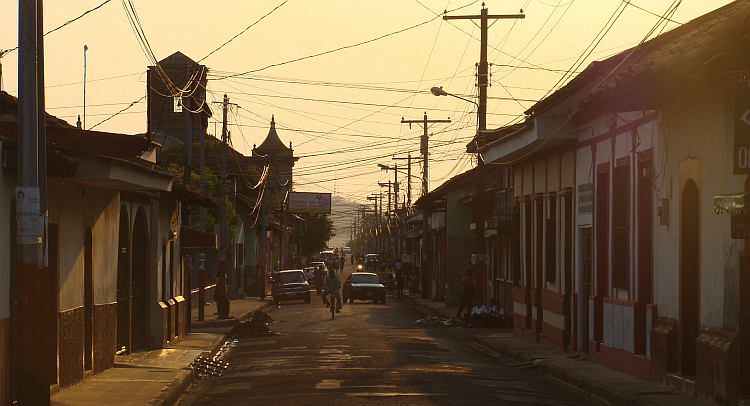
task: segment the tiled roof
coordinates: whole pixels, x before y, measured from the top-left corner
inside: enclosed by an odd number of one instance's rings
[[[46,129],[47,145],[62,151],[69,151],[100,156],[129,160],[138,159],[149,146],[149,141],[142,136],[92,131],[85,131],[73,126],[58,118],[47,114],[47,124]],[[3,119],[0,123],[0,137],[7,141],[16,142],[18,135],[18,125],[16,121],[18,112],[18,99],[3,91],[0,95],[0,110]]]
[[[149,146],[149,141],[142,136],[90,131],[86,131],[73,127],[67,128],[46,126],[47,145],[62,151],[69,151],[98,156],[128,160],[138,159]],[[1,122],[0,127],[0,135],[3,139],[15,142],[18,136],[17,122]]]
[[[627,60],[612,74],[591,93],[588,103],[592,105],[598,105],[605,101],[625,109],[642,108],[654,108],[661,98],[670,95],[663,89],[689,89],[693,83],[706,80],[720,79],[728,73],[736,71],[745,71],[750,64],[750,54],[747,50],[750,45],[750,0],[739,0],[695,19],[683,25],[622,53],[627,55]],[[618,100],[613,100],[615,93]]]

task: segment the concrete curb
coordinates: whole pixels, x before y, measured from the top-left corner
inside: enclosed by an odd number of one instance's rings
[[[192,385],[197,377],[192,368],[188,367],[180,372],[149,404],[159,406],[168,406],[176,404]],[[210,322],[201,322],[202,325],[211,325],[219,327],[227,327],[239,325],[240,322],[247,320],[257,311],[268,308],[268,303],[264,302],[263,304],[232,319]],[[211,348],[203,352],[201,356],[211,357],[216,354],[227,341],[229,337],[226,332]]]
[[[188,368],[179,372],[179,374],[162,390],[160,394],[155,397],[149,404],[159,406],[166,406],[176,404],[184,393],[191,387],[195,379],[195,374],[192,369]]]

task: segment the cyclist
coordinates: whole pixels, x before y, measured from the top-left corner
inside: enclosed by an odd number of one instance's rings
[[[322,299],[326,307],[330,307],[330,303],[327,298],[327,294],[332,294],[336,299],[336,313],[340,312],[341,308],[341,303],[340,288],[341,284],[339,275],[337,275],[334,269],[329,269],[329,273],[327,274],[323,280],[324,293],[323,291]]]

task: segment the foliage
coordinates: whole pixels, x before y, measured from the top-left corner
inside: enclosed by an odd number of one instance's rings
[[[332,220],[328,214],[309,214],[305,215],[306,222],[305,233],[300,243],[300,247],[302,255],[312,255],[316,254],[327,247],[329,240],[335,235],[335,227]]]
[[[217,175],[212,171],[206,168],[205,173],[205,190],[216,198],[220,200],[221,196],[221,192],[220,188],[221,182]],[[225,212],[229,233],[228,235],[229,241],[233,241],[235,237],[235,226],[240,223],[240,218],[236,211],[228,199],[225,205],[226,214]],[[214,230],[218,224],[220,219],[220,206],[206,210],[205,221],[206,230]],[[176,163],[171,163],[168,167],[169,172],[182,178],[184,173],[184,168]],[[190,227],[196,229],[200,228],[199,208],[193,208],[192,219]],[[194,172],[191,177],[191,182],[197,186],[200,182],[200,175]]]

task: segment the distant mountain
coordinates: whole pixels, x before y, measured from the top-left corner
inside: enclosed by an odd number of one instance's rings
[[[329,247],[343,247],[350,240],[353,225],[357,215],[357,209],[359,208],[360,204],[354,201],[349,200],[337,195],[333,195],[331,203],[332,205],[332,209],[331,218],[336,229],[336,234],[329,243]]]

